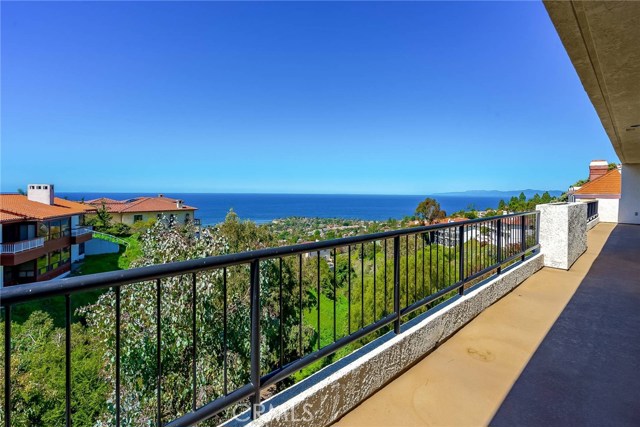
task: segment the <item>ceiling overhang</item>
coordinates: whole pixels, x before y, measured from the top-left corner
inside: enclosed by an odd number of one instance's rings
[[[640,2],[612,1],[552,1],[545,0],[544,4],[551,19],[589,97],[592,102],[618,156],[622,163],[640,163]]]

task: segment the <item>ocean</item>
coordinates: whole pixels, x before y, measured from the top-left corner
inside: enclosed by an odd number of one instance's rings
[[[429,195],[330,195],[308,194],[217,194],[195,193],[165,193],[165,196],[184,200],[185,204],[198,208],[195,217],[201,219],[203,225],[212,225],[223,221],[229,209],[233,209],[241,219],[246,219],[261,223],[269,222],[275,219],[294,216],[305,217],[340,218],[371,220],[386,220],[390,218],[400,219],[413,214],[418,203]],[[497,208],[500,197],[446,196],[433,196],[447,213],[452,213],[472,206],[476,209]],[[142,196],[158,196],[154,193],[78,193],[60,192],[56,196],[76,200],[87,200],[103,197],[121,200]]]

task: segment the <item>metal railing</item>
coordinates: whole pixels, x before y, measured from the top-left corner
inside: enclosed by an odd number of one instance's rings
[[[591,221],[598,217],[599,216],[598,209],[598,200],[593,201],[587,202],[587,222]]]
[[[2,243],[1,248],[3,254],[13,254],[18,253],[29,250],[38,248],[44,246],[45,239],[43,237],[39,238],[23,241],[8,243]]]
[[[93,232],[93,227],[91,226],[80,226],[82,227],[77,227],[72,229],[71,232],[71,236],[75,237],[91,233]]]
[[[93,236],[91,237],[107,241],[121,245],[127,247],[129,246],[129,242],[121,238],[106,233],[100,232],[94,230],[93,232]]]
[[[66,383],[66,424],[71,424],[71,296],[77,292],[112,288],[114,295],[115,371],[114,390],[115,426],[121,425],[121,346],[122,286],[145,282],[155,308],[155,332],[157,385],[155,389],[156,425],[189,426],[208,419],[249,398],[252,403],[251,413],[254,418],[260,415],[261,392],[317,361],[388,326],[400,334],[402,320],[435,306],[445,299],[464,294],[466,287],[500,273],[504,265],[522,260],[539,249],[539,212],[529,212],[406,229],[171,263],[38,283],[0,288],[0,303],[4,310],[4,334],[5,422],[9,427],[12,412],[11,347],[11,308],[18,303],[59,296],[65,297]],[[163,291],[173,278],[186,279],[187,291],[182,293],[188,308],[191,327],[185,331],[191,341],[189,349],[191,364],[184,379],[193,392],[183,415],[164,424],[162,394],[163,362],[162,351]],[[221,312],[221,372],[224,388],[215,399],[198,407],[197,355],[204,339],[197,334],[196,321],[200,294],[196,285],[205,272],[217,272]],[[248,312],[246,339],[250,353],[246,360],[246,382],[230,382],[228,378],[230,342],[228,303],[238,307],[238,301],[230,299],[232,272],[248,272],[242,293],[247,296]],[[336,300],[337,285],[348,302],[343,334],[337,332]],[[303,345],[303,312],[305,327],[312,322],[315,340]],[[284,305],[298,317],[284,332]],[[333,313],[333,322],[321,325],[321,304],[328,304],[325,310]],[[303,295],[316,294],[311,311],[303,309]],[[319,254],[329,249],[333,268],[321,270],[321,262],[329,262]],[[324,285],[334,293],[332,303],[321,297]],[[264,333],[266,323],[278,338],[267,342]],[[373,298],[365,303],[365,277],[369,273],[367,285]],[[303,255],[314,252],[317,256],[303,260]],[[339,269],[342,276],[340,285],[337,277]],[[288,287],[283,288],[283,276]]]

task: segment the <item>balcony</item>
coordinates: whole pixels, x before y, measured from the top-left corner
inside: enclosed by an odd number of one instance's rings
[[[36,238],[36,239],[7,243],[2,243],[1,248],[2,254],[12,254],[12,255],[31,250],[43,247],[45,243],[44,238]]]
[[[82,226],[71,229],[72,244],[77,244],[85,242],[89,240],[93,237],[93,226]]]
[[[216,422],[223,421],[222,411],[233,412],[249,398],[255,403],[243,420],[259,417],[261,425],[276,425],[284,414],[297,420],[289,425],[373,426],[378,425],[476,425],[569,424],[584,413],[603,423],[638,425],[630,398],[640,393],[640,379],[632,357],[640,351],[639,317],[640,293],[637,286],[640,231],[638,226],[599,224],[588,233],[588,249],[568,271],[542,267],[545,249],[537,241],[547,221],[534,212],[367,235],[188,261],[2,289],[0,293],[5,317],[5,348],[11,348],[12,334],[9,326],[13,307],[22,302],[65,295],[67,308],[66,341],[71,344],[70,309],[73,295],[85,290],[112,288],[117,292],[109,310],[116,375],[111,377],[117,391],[130,382],[121,370],[123,324],[134,319],[119,294],[146,281],[149,292],[147,311],[156,319],[156,334],[148,337],[150,346],[157,339],[159,383],[157,390],[157,425],[193,425],[216,416]],[[311,284],[320,293],[322,252],[327,250],[334,265],[364,265],[365,253],[372,250],[373,269],[359,269],[374,274],[374,299],[366,317],[351,313],[366,307],[355,291],[364,285],[364,274],[349,282],[348,334],[336,334],[339,315],[327,324],[319,315],[324,300],[317,299],[317,319],[311,306],[312,325],[317,325],[309,346],[296,334],[293,354],[285,354],[283,306],[303,296],[303,268],[313,268]],[[203,313],[196,310],[206,288],[219,288],[220,335],[214,334],[224,354],[220,367],[222,394],[207,401],[197,400],[199,388],[210,385],[198,381],[199,355],[208,350],[196,324]],[[246,383],[227,382],[227,352],[233,344],[228,338],[228,303],[239,304],[228,285],[236,274],[248,279],[241,291],[251,297],[243,336],[248,354],[233,353],[233,359],[246,356]],[[165,334],[180,333],[165,327],[169,288],[181,285],[185,278],[183,319],[192,329],[180,339],[191,343],[178,358],[193,364],[178,375],[166,366]],[[373,338],[367,345],[279,394],[272,393],[279,382],[365,337]],[[190,408],[174,417],[167,417],[166,387],[175,388],[181,374],[192,389]],[[579,211],[582,234],[594,212],[584,204],[554,206]],[[76,407],[69,375],[74,365],[66,347],[67,409]],[[5,384],[17,391],[22,385],[11,380],[12,352],[5,352]],[[274,328],[280,335],[276,342],[267,341],[263,327]],[[291,313],[299,322],[290,333],[303,328],[302,310]],[[128,402],[115,398],[116,418]],[[293,290],[282,288],[285,275],[295,282]],[[10,399],[5,400],[5,414],[15,410]],[[314,417],[302,423],[307,404]],[[448,236],[445,243],[434,241],[434,236]],[[321,273],[335,276],[340,267]]]
[[[640,226],[600,224],[588,233],[588,251],[567,271],[546,268],[533,275],[511,293],[486,310],[428,356],[366,400],[336,423],[340,427],[366,426],[473,425],[517,426],[522,425],[599,425],[632,426],[640,423],[637,400],[640,390],[640,378],[636,357],[640,352],[640,287],[637,279],[640,275],[640,247]]]

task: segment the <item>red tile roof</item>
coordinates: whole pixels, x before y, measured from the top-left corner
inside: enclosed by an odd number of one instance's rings
[[[5,223],[21,221],[25,219],[25,217],[23,216],[13,214],[8,212],[0,211],[0,223]]]
[[[183,204],[181,208],[176,207],[178,200],[163,196],[161,197],[141,197],[133,199],[121,201],[105,198],[91,200],[87,202],[95,207],[100,207],[103,203],[109,212],[120,213],[156,212],[164,212],[184,210],[185,211],[195,211],[197,208]]]
[[[49,205],[42,203],[29,200],[26,195],[12,194],[0,194],[0,211],[2,214],[0,217],[0,222],[12,222],[20,219],[25,220],[29,219],[34,220],[42,220],[68,216],[82,214],[95,211],[95,207],[88,205],[74,202],[59,198],[54,198],[54,205]]]
[[[604,175],[584,184],[573,194],[580,195],[621,195],[621,173],[617,168],[611,170]]]

